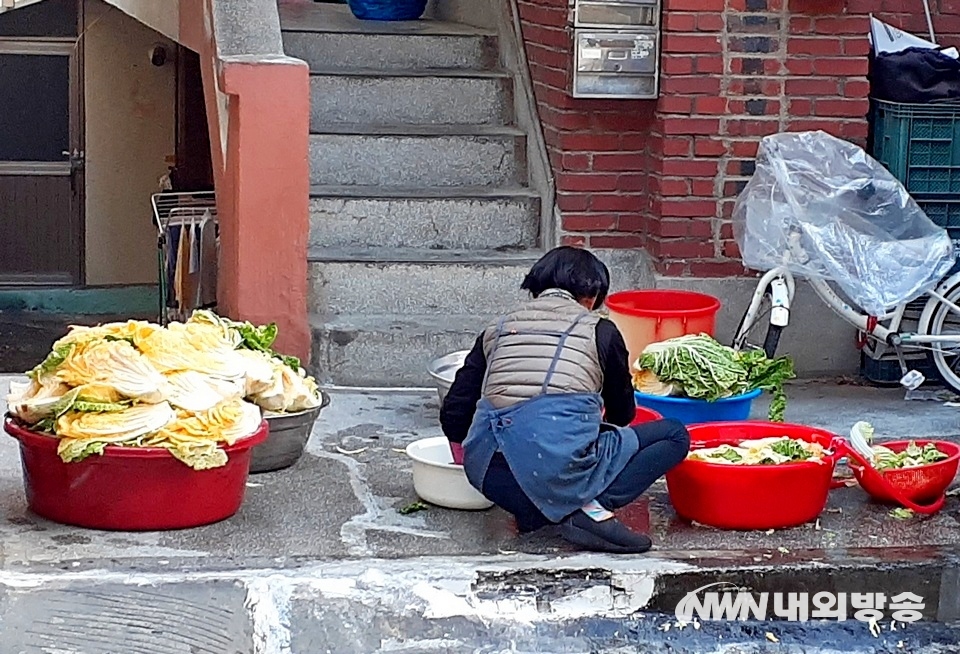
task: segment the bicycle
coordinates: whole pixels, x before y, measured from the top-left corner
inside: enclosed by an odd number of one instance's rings
[[[901,370],[901,384],[908,389],[916,389],[926,380],[921,372],[907,368],[903,350],[924,351],[948,387],[960,394],[960,271],[947,276],[932,290],[925,293],[926,299],[915,331],[899,331],[908,303],[900,304],[882,315],[873,316],[843,299],[824,279],[811,277],[806,280],[826,305],[861,333],[861,345],[872,348],[871,354],[878,356],[888,347],[894,348]],[[761,277],[748,307],[741,320],[733,341],[733,349],[762,348],[768,357],[775,356],[782,330],[788,326],[791,306],[796,290],[794,276],[786,266],[791,260],[803,265],[809,258],[801,244],[801,231],[792,229],[788,242],[789,251],[784,253],[784,265],[770,269]],[[751,331],[766,324],[762,344],[753,344],[749,338]],[[947,333],[947,327],[955,331]]]

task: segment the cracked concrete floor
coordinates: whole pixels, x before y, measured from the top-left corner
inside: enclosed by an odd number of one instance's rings
[[[416,499],[403,446],[415,439],[438,435],[436,394],[431,391],[379,392],[338,391],[314,429],[306,456],[289,470],[250,477],[244,506],[234,518],[200,529],[161,533],[123,533],[86,530],[48,523],[26,510],[16,442],[8,437],[0,441],[0,651],[51,654],[282,654],[411,652],[494,653],[516,652],[597,653],[671,651],[684,654],[786,651],[797,653],[954,652],[960,608],[956,570],[958,504],[952,497],[946,509],[932,518],[894,521],[886,508],[869,504],[857,488],[833,492],[819,530],[813,525],[769,534],[721,532],[680,523],[672,512],[662,483],[622,514],[625,520],[650,530],[658,550],[637,558],[568,553],[548,530],[527,539],[517,537],[510,518],[497,509],[469,514],[436,508],[403,517],[395,509]],[[865,583],[885,593],[910,589],[929,599],[925,622],[907,633],[888,631],[874,638],[865,624],[712,623],[699,630],[662,632],[681,594],[719,579],[777,590],[824,584],[861,592]],[[871,420],[885,436],[955,435],[957,410],[932,402],[903,402],[902,393],[850,386],[808,384],[791,390],[790,418],[843,432],[858,419]],[[786,650],[770,649],[765,633],[775,631]]]
[[[51,524],[26,510],[16,442],[9,438],[0,439],[0,549],[3,566],[39,565],[96,559],[135,562],[179,560],[209,561],[213,565],[245,566],[254,561],[326,560],[342,558],[487,555],[500,553],[563,554],[567,551],[550,530],[519,538],[509,516],[497,509],[480,512],[460,512],[435,508],[405,516],[395,510],[415,500],[408,458],[400,451],[412,440],[439,435],[437,396],[431,391],[364,392],[334,390],[332,403],[317,423],[305,456],[289,470],[250,477],[242,511],[228,521],[198,529],[159,533],[117,533],[93,531]],[[889,547],[948,546],[959,542],[960,503],[953,497],[937,516],[900,521],[888,516],[889,508],[869,503],[858,488],[834,490],[819,524],[769,534],[725,532],[685,524],[676,518],[662,482],[621,515],[628,522],[651,533],[657,549],[667,557],[672,552],[814,550]],[[787,418],[843,432],[858,419],[870,420],[884,437],[954,436],[958,433],[957,410],[935,402],[905,402],[901,391],[814,383],[793,386]],[[765,407],[758,403],[757,415],[762,417]]]

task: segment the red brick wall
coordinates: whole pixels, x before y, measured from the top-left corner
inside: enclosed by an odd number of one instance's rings
[[[517,0],[531,74],[557,188],[557,203],[562,216],[560,228],[565,243],[601,248],[622,248],[645,247],[657,227],[651,213],[650,171],[654,168],[659,147],[650,138],[656,104],[650,101],[573,99],[569,93],[573,55],[572,14],[565,0]]]
[[[572,17],[566,0],[518,0],[530,68],[557,185],[564,242],[600,247],[645,247],[656,259],[663,274],[713,276],[743,273],[729,221],[735,196],[752,173],[757,144],[763,136],[785,130],[823,129],[863,145],[866,141],[868,13],[918,35],[927,34],[921,0],[664,0],[661,82],[659,101],[604,101],[573,99],[568,93],[572,62]],[[960,0],[931,0],[935,28],[942,45],[960,45]]]

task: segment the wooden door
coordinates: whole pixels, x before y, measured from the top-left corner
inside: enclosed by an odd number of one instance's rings
[[[51,285],[79,285],[83,283],[83,222],[82,55],[78,36],[82,13],[79,0],[48,0],[40,3],[0,14],[0,286]]]

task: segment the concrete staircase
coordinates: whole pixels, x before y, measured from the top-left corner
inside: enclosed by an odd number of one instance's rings
[[[472,26],[426,19],[411,23],[374,23],[355,20],[345,6],[311,3],[280,8],[286,53],[306,61],[311,69],[311,220],[309,266],[314,365],[324,382],[358,386],[430,385],[425,369],[432,357],[469,347],[486,320],[523,296],[518,289],[524,273],[539,256],[540,194],[528,186],[525,133],[514,125],[513,77],[498,68],[497,37]]]

